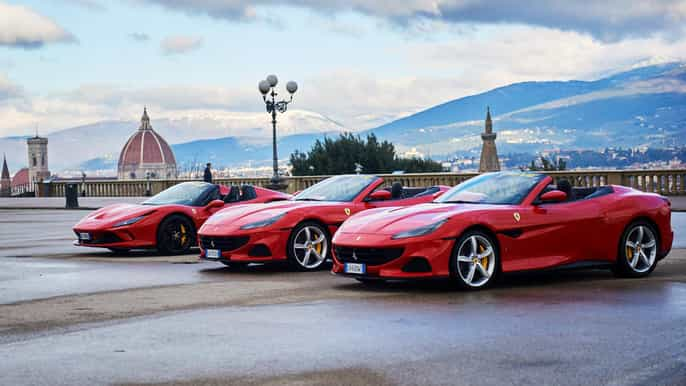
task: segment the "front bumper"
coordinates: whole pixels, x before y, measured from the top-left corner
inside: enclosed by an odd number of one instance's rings
[[[150,230],[148,229],[130,226],[111,228],[104,228],[81,226],[77,226],[73,230],[76,236],[76,239],[73,244],[77,246],[103,248],[109,248],[144,249],[156,247],[156,237],[154,229]],[[89,240],[82,239],[80,235],[85,233],[89,235]]]
[[[226,262],[263,262],[285,260],[287,259],[286,247],[290,233],[290,229],[264,230],[256,229],[256,230],[226,234],[203,232],[199,233],[198,238],[200,249],[200,258],[204,260]],[[207,249],[216,249],[220,251],[220,256],[217,258],[207,258]],[[215,248],[212,248],[211,242],[214,242]],[[238,239],[245,239],[244,242]]]
[[[449,262],[453,244],[453,240],[448,240],[424,237],[393,240],[387,235],[337,233],[334,239],[333,257],[335,261],[331,272],[344,276],[366,278],[409,279],[442,278],[450,276]],[[345,273],[345,263],[365,264],[365,273],[361,274]],[[394,257],[394,252],[386,252],[386,257],[375,257],[375,254],[384,254],[383,250],[388,251],[402,249],[398,257]],[[356,260],[350,256],[350,249],[355,251]],[[345,256],[339,256],[340,252],[345,252]]]

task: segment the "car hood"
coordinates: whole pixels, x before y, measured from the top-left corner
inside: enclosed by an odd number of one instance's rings
[[[371,210],[357,214],[348,219],[338,231],[342,233],[393,235],[405,231],[432,224],[445,219],[449,219],[463,214],[487,209],[491,205],[473,204],[451,204],[429,203],[406,207],[397,207]]]
[[[83,226],[88,226],[114,224],[131,218],[141,216],[150,213],[160,208],[159,206],[132,204],[113,204],[99,209],[89,214],[76,224],[76,227]]]

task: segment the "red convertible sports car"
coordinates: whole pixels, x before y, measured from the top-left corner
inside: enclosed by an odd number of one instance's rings
[[[76,245],[82,246],[107,248],[115,252],[123,253],[131,249],[148,248],[156,248],[161,252],[167,254],[177,254],[187,252],[191,246],[196,245],[196,231],[207,219],[210,215],[227,206],[245,203],[262,203],[289,199],[290,195],[262,188],[247,185],[230,187],[202,182],[183,182],[163,191],[139,205],[125,204],[117,204],[104,207],[89,214],[75,225],[73,229],[77,237]]]
[[[663,196],[614,185],[589,188],[572,188],[568,181],[562,179],[554,186],[552,178],[543,174],[499,172],[480,175],[460,184],[430,203],[406,208],[386,208],[367,211],[348,219],[334,236],[334,273],[351,276],[363,282],[384,279],[398,279],[450,277],[466,288],[474,289],[487,287],[502,272],[544,269],[561,266],[595,266],[599,264],[612,268],[619,276],[642,277],[653,271],[658,261],[670,253],[673,237],[670,202]]]
[[[198,231],[202,258],[221,262],[227,265],[239,265],[251,262],[262,262],[288,259],[298,270],[313,270],[319,268],[330,255],[331,237],[342,223],[351,215],[372,208],[392,206],[406,206],[429,202],[449,188],[442,186],[423,188],[408,188],[396,183],[386,189],[382,178],[369,175],[343,175],[329,178],[314,185],[298,194],[290,200],[266,205],[242,205],[222,210],[211,217]]]

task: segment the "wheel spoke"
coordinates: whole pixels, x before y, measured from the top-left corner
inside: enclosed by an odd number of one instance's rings
[[[627,239],[626,244],[626,246],[632,249],[635,249],[636,245],[637,244]]]
[[[304,230],[305,230],[306,238],[307,241],[312,241],[311,236],[311,232],[309,227],[305,227]]]
[[[483,266],[481,263],[476,263],[475,265],[478,269],[481,274],[486,278],[490,277],[490,275],[487,271]]]
[[[641,251],[640,250],[639,255],[641,259],[645,264],[649,266],[650,264],[649,260],[647,256],[644,252],[645,251]]]
[[[294,248],[297,249],[306,249],[306,248],[305,244],[294,244]]]
[[[641,244],[640,243],[642,242],[644,234],[644,231],[643,226],[639,226],[638,229],[638,238],[637,243]]]
[[[651,248],[655,246],[656,245],[655,240],[652,240],[647,243],[643,244],[642,243],[642,248]]]
[[[630,262],[630,264],[632,268],[636,268],[639,259],[639,255],[638,253],[634,253]]]
[[[314,254],[317,260],[317,262],[322,261],[324,259],[317,251],[313,249],[312,252],[312,254]]]
[[[311,252],[313,250],[308,250],[305,254],[305,255],[303,259],[302,264],[303,266],[307,266],[309,263]]]
[[[473,280],[476,268],[476,264],[471,264],[470,267],[466,280],[466,282],[471,284]]]
[[[471,239],[472,252],[475,256],[478,252],[478,242],[475,236],[472,236]]]
[[[460,262],[464,262],[471,263],[472,261],[471,257],[458,255],[458,261]]]
[[[491,255],[493,251],[490,247],[485,250],[485,251],[480,254],[479,254],[476,256],[480,259],[484,259],[483,258]]]
[[[325,237],[322,233],[317,239],[312,242],[314,244],[318,244],[322,243],[325,239]]]

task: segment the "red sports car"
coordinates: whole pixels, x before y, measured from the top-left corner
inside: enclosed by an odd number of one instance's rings
[[[290,195],[262,188],[247,185],[230,187],[202,182],[183,182],[163,191],[139,205],[125,204],[117,204],[104,207],[89,214],[76,224],[73,229],[77,237],[74,245],[107,248],[115,252],[125,253],[131,249],[148,248],[156,248],[161,252],[167,254],[180,254],[188,251],[190,247],[196,244],[196,230],[214,213],[227,206],[245,203],[262,203],[289,199]]]
[[[461,183],[431,203],[405,208],[386,208],[367,211],[348,219],[334,236],[334,273],[351,276],[363,282],[382,279],[397,279],[450,277],[466,288],[485,288],[502,272],[533,270],[564,266],[588,266],[600,264],[612,268],[619,276],[642,277],[652,272],[658,261],[669,253],[673,238],[670,203],[665,197],[615,185],[587,188],[572,188],[568,181],[562,180],[556,185],[550,176],[533,173],[498,172],[481,175]]]
[[[385,189],[383,178],[369,175],[343,175],[326,179],[301,192],[290,200],[266,205],[242,205],[225,209],[212,216],[198,231],[202,258],[221,262],[227,265],[239,265],[251,262],[262,262],[288,259],[299,270],[313,270],[319,268],[330,255],[331,237],[342,223],[351,215],[372,208],[392,206],[406,206],[429,202],[449,188],[442,186],[423,188],[406,188],[397,182]]]

